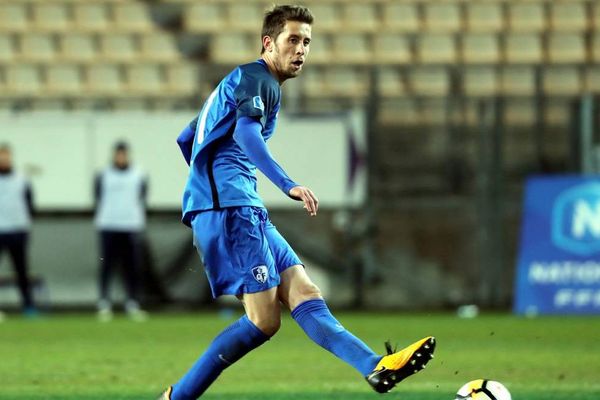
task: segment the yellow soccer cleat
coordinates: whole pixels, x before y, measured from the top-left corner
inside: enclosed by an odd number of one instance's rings
[[[157,400],[171,400],[172,387],[169,387],[166,391],[161,394]]]
[[[387,393],[399,382],[425,368],[428,361],[432,359],[436,344],[435,338],[431,336],[420,340],[400,351],[396,352],[392,349],[390,343],[386,342],[387,355],[382,358],[375,368],[366,378],[367,382],[372,386],[374,390],[380,393]]]

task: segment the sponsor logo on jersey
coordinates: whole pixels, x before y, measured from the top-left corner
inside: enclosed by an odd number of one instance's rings
[[[259,110],[264,111],[264,104],[260,96],[256,96],[254,97],[253,98],[253,104],[254,108],[261,109]]]

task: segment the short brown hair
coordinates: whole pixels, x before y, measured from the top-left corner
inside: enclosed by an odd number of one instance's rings
[[[263,21],[261,36],[261,41],[265,36],[269,36],[275,40],[283,30],[287,21],[294,21],[306,23],[312,25],[314,18],[311,12],[307,7],[296,5],[280,5],[274,7],[266,12]],[[265,52],[264,45],[261,50],[261,54]]]

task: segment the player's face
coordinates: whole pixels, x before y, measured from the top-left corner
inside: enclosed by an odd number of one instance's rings
[[[114,159],[114,163],[117,167],[122,168],[127,167],[129,163],[129,159],[128,152],[123,150],[119,150],[115,152]]]
[[[1,151],[0,152],[0,170],[7,170],[11,168],[12,166],[12,157],[10,152],[8,151],[3,150]]]
[[[277,38],[273,46],[272,51],[273,63],[278,73],[280,82],[298,76],[301,71],[309,51],[311,38],[311,25],[302,22],[294,21],[287,21],[283,30]]]

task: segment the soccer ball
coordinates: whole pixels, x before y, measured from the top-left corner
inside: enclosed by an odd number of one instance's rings
[[[504,385],[496,381],[482,379],[478,379],[469,382],[459,389],[455,398],[455,400],[511,400],[511,395]]]

